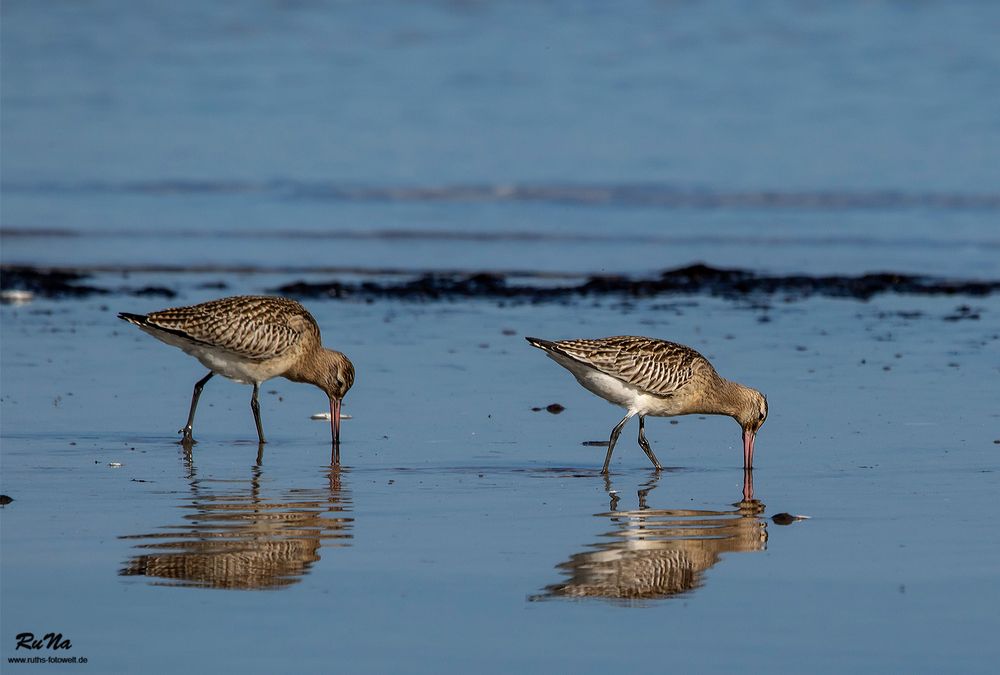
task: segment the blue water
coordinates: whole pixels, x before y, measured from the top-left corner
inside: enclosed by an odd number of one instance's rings
[[[646,272],[697,261],[775,271],[860,272],[881,269],[984,277],[996,272],[1000,237],[1000,96],[998,92],[1000,8],[994,3],[843,2],[837,3],[634,2],[626,9],[599,3],[296,3],[11,2],[3,3],[2,219],[4,233],[56,229],[86,236],[84,242],[4,236],[3,261],[60,264],[226,263],[431,268],[446,267]],[[310,244],[247,234],[318,233],[558,233],[569,242],[318,241]],[[613,239],[579,246],[572,236],[597,233]],[[539,189],[549,199],[521,200],[515,188]],[[654,190],[661,199],[636,199],[629,187]],[[624,187],[625,197],[609,201],[599,195]],[[551,196],[567,186],[575,191],[569,200]]]
[[[350,354],[359,376],[345,403],[343,469],[330,468],[329,424],[308,419],[327,404],[319,390],[277,379],[263,385],[262,415],[269,441],[259,463],[247,388],[215,378],[205,387],[194,432],[200,442],[188,457],[175,442],[200,365],[114,318],[103,299],[0,308],[3,370],[1,491],[16,499],[0,511],[2,652],[7,659],[15,631],[62,631],[100,672],[210,670],[326,672],[331,662],[349,672],[485,672],[638,669],[668,662],[681,672],[727,671],[750,664],[756,672],[992,671],[995,663],[1000,554],[993,513],[999,479],[996,384],[1000,308],[996,299],[978,299],[979,320],[945,321],[957,300],[885,297],[866,302],[820,299],[776,307],[765,324],[751,311],[711,298],[671,309],[643,302],[632,312],[603,307],[310,303],[327,341]],[[582,443],[605,438],[621,413],[577,385],[571,376],[523,341],[521,335],[602,335],[620,331],[668,336],[700,347],[724,374],[761,388],[769,397],[770,417],[758,436],[753,489],[761,511],[732,506],[745,498],[739,426],[725,418],[650,419],[645,432],[667,470],[657,481],[635,440],[636,423],[626,427],[615,453],[609,485],[597,474],[605,451]],[[615,563],[645,551],[650,564],[638,573],[615,575]],[[157,299],[112,298],[113,310],[152,307]],[[783,528],[769,518],[781,511],[813,517]],[[657,572],[672,561],[689,575],[676,584]],[[554,402],[566,406],[559,416],[530,409]],[[583,598],[546,597],[567,584]],[[649,592],[628,602],[627,593],[638,587]]]
[[[330,466],[327,423],[308,420],[326,404],[318,391],[281,380],[266,383],[261,405],[270,442],[258,460],[246,388],[215,378],[203,394],[192,456],[174,444],[200,366],[115,319],[115,311],[153,311],[171,300],[115,296],[0,307],[0,490],[16,500],[0,510],[0,654],[7,673],[17,632],[63,631],[91,672],[563,672],[605,672],[671,667],[682,672],[993,672],[997,659],[1000,552],[992,513],[1000,474],[996,396],[999,305],[997,297],[782,301],[761,310],[712,298],[660,298],[646,302],[499,307],[491,303],[310,302],[327,342],[352,356],[359,378],[346,403],[344,467]],[[7,2],[0,4],[0,262],[97,268],[103,287],[155,283],[179,290],[176,305],[350,271],[439,269],[646,273],[698,261],[765,272],[853,273],[886,270],[959,277],[1000,278],[1000,4],[989,2],[309,2]],[[596,474],[605,450],[582,444],[604,439],[619,416],[520,338],[647,334],[692,344],[729,376],[766,391],[772,413],[758,440],[753,501],[747,498],[737,427],[728,419],[651,420],[646,433],[668,471],[656,480],[629,427],[619,443],[609,485]],[[680,583],[652,573],[620,574],[620,583],[594,583],[641,561],[690,572]],[[770,518],[784,511],[813,517],[784,528]],[[638,583],[655,590],[639,601],[621,598]],[[567,406],[559,416],[530,410],[554,402]],[[199,266],[197,274],[134,270]],[[223,280],[228,291],[198,287]]]

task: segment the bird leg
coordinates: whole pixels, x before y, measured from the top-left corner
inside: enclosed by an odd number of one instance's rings
[[[633,412],[629,412],[614,428],[612,431],[609,442],[609,446],[604,464],[601,473],[604,474],[609,474],[609,466],[614,448],[620,434],[623,428],[628,421],[634,414]]]
[[[204,385],[214,376],[214,372],[210,371],[207,375],[195,384],[188,418],[185,426],[177,432],[183,434],[182,441],[182,445],[191,445],[195,442],[192,435],[194,421],[196,410]]]
[[[646,416],[641,415],[639,421],[639,432],[638,441],[640,446],[653,464],[656,471],[661,471],[663,468],[658,461],[649,444],[644,434],[644,417]]]
[[[260,444],[266,443],[263,433],[260,415],[259,396],[259,384],[254,382],[253,392],[251,402],[251,408],[253,412]]]

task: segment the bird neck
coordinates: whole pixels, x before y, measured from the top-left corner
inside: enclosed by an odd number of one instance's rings
[[[739,418],[751,399],[751,390],[741,384],[727,380],[716,374],[716,378],[708,389],[703,402],[703,412],[710,414],[720,414]]]
[[[331,373],[349,371],[353,374],[353,368],[350,362],[343,353],[318,346],[298,361],[283,375],[289,380],[312,384],[323,389],[329,389]]]

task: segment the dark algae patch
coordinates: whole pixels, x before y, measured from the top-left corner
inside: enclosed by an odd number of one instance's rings
[[[36,296],[51,298],[79,298],[116,293],[121,293],[138,296],[173,298],[178,294],[175,290],[161,286],[145,286],[133,288],[110,288],[92,285],[83,281],[90,281],[93,275],[89,272],[64,268],[50,268],[27,266],[4,265],[0,270],[0,290],[24,290],[33,292]]]
[[[807,275],[769,276],[745,270],[716,268],[701,264],[663,271],[656,277],[642,278],[619,276],[590,276],[580,283],[560,285],[536,285],[528,283],[512,283],[508,277],[499,273],[455,274],[428,273],[407,281],[365,281],[295,282],[273,289],[278,293],[305,298],[339,298],[431,300],[474,298],[507,299],[531,302],[562,301],[592,297],[621,297],[646,298],[664,295],[695,295],[704,294],[733,299],[740,299],[753,296],[782,294],[790,299],[802,299],[817,296],[848,298],[866,300],[883,292],[910,295],[958,295],[985,296],[1000,291],[1000,280],[952,280],[892,273],[876,273],[857,276],[811,276]]]
[[[106,289],[79,283],[89,277],[87,274],[67,269],[51,269],[27,266],[3,266],[0,270],[0,290],[28,290],[39,296],[54,298],[67,297],[85,297],[110,292]]]
[[[300,298],[332,298],[371,301],[383,299],[434,301],[478,298],[532,303],[565,302],[590,298],[646,298],[683,295],[709,295],[732,299],[743,299],[779,295],[790,301],[818,296],[866,300],[883,293],[928,296],[987,296],[1000,291],[1000,280],[966,280],[919,276],[887,272],[855,276],[767,275],[746,270],[717,268],[702,263],[664,271],[652,277],[633,277],[621,275],[594,275],[569,283],[560,283],[542,275],[494,272],[428,272],[400,280],[380,278],[353,280],[364,271],[356,272],[351,280],[341,279],[319,282],[296,281],[273,288],[269,292]],[[42,297],[77,297],[113,293],[171,297],[177,290],[161,286],[111,287],[90,285],[92,271],[77,269],[6,265],[0,269],[0,285],[4,289],[29,290]],[[953,320],[979,318],[974,311],[959,312]],[[113,274],[116,269],[102,268],[101,272]],[[255,270],[243,269],[242,274],[252,274]]]

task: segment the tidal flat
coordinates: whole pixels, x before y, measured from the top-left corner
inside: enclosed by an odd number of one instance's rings
[[[102,672],[128,670],[137,656],[165,671],[190,665],[261,672],[345,663],[354,671],[472,669],[493,673],[525,668],[590,672],[639,667],[664,654],[681,670],[726,669],[751,662],[758,670],[877,671],[886,669],[988,671],[995,660],[1000,544],[992,534],[991,506],[1000,485],[1000,413],[996,410],[1000,303],[997,297],[921,297],[887,294],[865,301],[819,297],[765,305],[713,297],[509,305],[485,299],[438,302],[306,300],[329,344],[351,355],[359,374],[346,400],[340,466],[332,465],[328,423],[308,419],[326,405],[322,392],[279,379],[262,387],[262,415],[270,441],[259,453],[249,406],[250,388],[215,379],[204,390],[191,453],[176,444],[193,383],[203,374],[198,363],[117,321],[116,311],[149,311],[167,303],[163,299],[116,295],[2,306],[2,492],[15,500],[2,509],[4,624],[9,630],[59,631]],[[558,337],[643,333],[696,346],[726,375],[762,389],[771,402],[752,476],[744,476],[738,425],[727,418],[650,419],[646,434],[667,470],[657,477],[635,441],[635,423],[624,429],[608,481],[599,475],[604,441],[620,414],[522,341],[525,334]],[[187,276],[172,304],[197,302],[220,294]],[[281,280],[249,276],[230,292],[259,292]],[[779,513],[810,516],[785,526]]]
[[[1000,124],[999,2],[759,2],[212,2],[130,2],[2,2],[0,139],[0,315],[0,671],[18,673],[18,634],[73,645],[37,653],[83,661],[49,668],[74,672],[622,673],[662,670],[685,673],[993,673],[1000,658],[1000,543],[993,513],[1000,484]],[[326,398],[319,390],[277,379],[264,385],[260,405],[269,444],[258,450],[248,388],[214,377],[201,397],[192,452],[177,444],[200,365],[115,318],[237,293],[295,294],[317,318],[327,344],[350,355],[359,377],[345,400],[341,465],[332,465]],[[771,413],[757,438],[753,475],[743,473],[739,426],[727,418],[648,419],[646,434],[666,471],[652,474],[632,421],[618,442],[609,480],[599,475],[609,434],[621,415],[523,340],[632,334],[677,340],[703,352],[723,375],[766,392]]]

